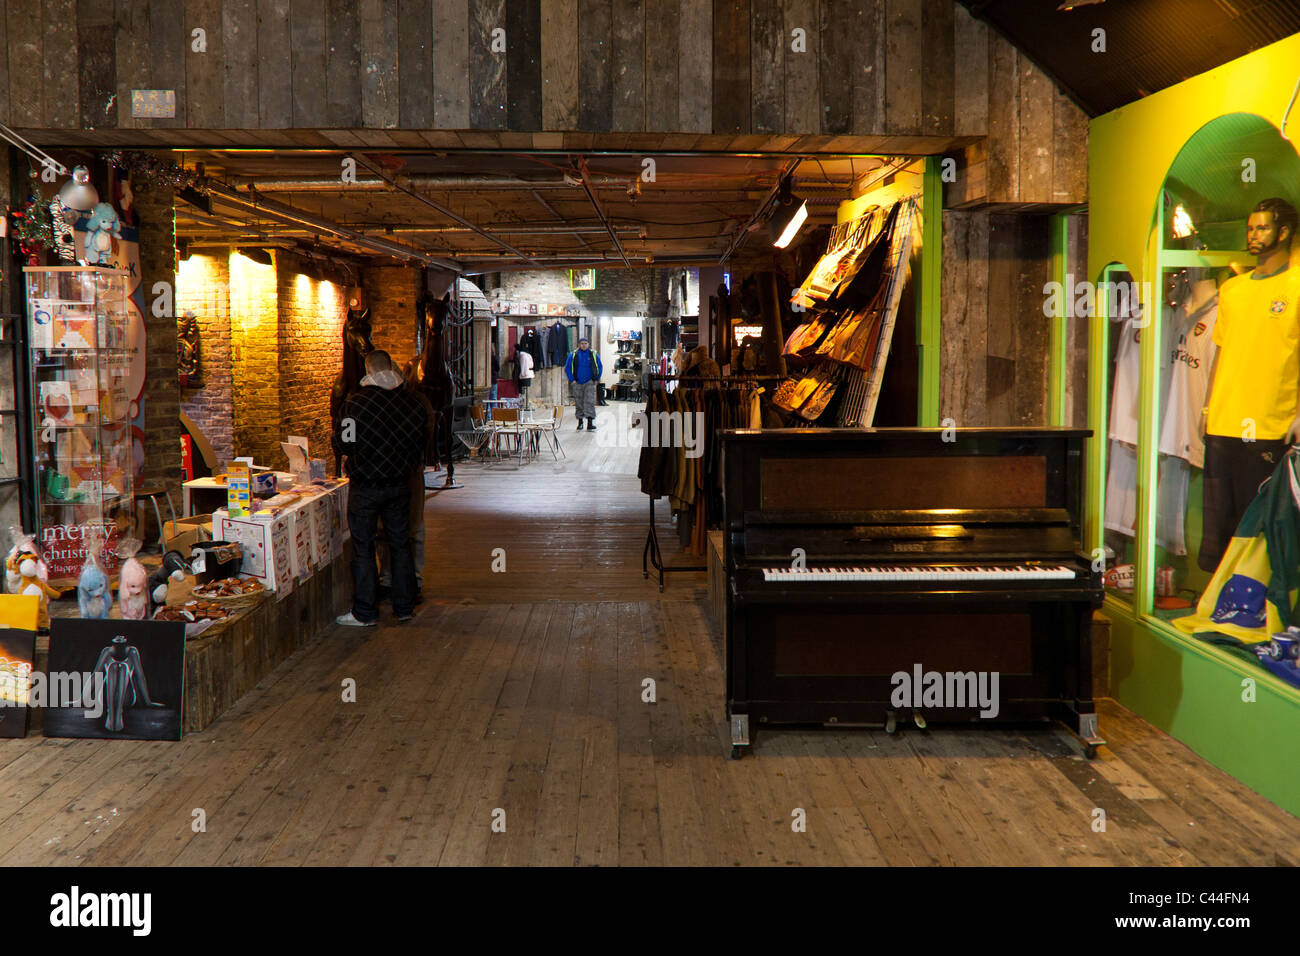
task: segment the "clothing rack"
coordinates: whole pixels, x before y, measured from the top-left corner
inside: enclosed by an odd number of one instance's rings
[[[658,574],[658,589],[661,593],[664,589],[664,574],[676,572],[697,572],[707,570],[707,565],[665,566],[659,541],[655,519],[655,498],[651,497],[649,501],[649,524],[646,542],[643,552],[643,579],[648,579],[651,566]],[[752,383],[783,380],[784,376],[769,374],[762,375],[698,376],[674,374],[650,373],[649,377],[652,382],[674,380],[689,384],[693,382],[727,382],[737,386]]]
[[[649,378],[653,381],[668,381],[673,380],[691,382],[733,382],[739,384],[743,384],[748,382],[779,381],[785,377],[778,374],[750,375],[742,373],[724,376],[696,376],[689,374],[674,374],[650,373]]]

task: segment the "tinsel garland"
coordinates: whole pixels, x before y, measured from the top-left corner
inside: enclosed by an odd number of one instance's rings
[[[164,185],[174,191],[189,188],[205,194],[209,191],[206,178],[189,169],[142,152],[130,150],[118,150],[106,154],[106,159],[110,164],[131,174],[131,178],[137,185],[156,184]]]

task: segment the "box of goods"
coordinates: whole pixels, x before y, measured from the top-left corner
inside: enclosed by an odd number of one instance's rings
[[[313,532],[310,512],[300,502],[287,512],[290,519],[290,547],[292,558],[292,572],[299,582],[304,582],[316,571],[312,559],[312,540]]]
[[[285,514],[255,514],[233,518],[222,508],[213,514],[213,526],[216,540],[237,542],[242,546],[243,554],[240,574],[260,580],[267,590],[277,591],[277,599],[282,599],[292,590],[294,583],[292,570],[293,560],[291,548],[291,519]]]
[[[199,542],[212,540],[212,517],[208,515],[200,515],[166,522],[164,534],[165,549],[179,551],[188,559],[193,545]]]

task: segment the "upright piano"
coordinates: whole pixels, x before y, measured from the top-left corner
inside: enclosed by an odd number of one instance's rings
[[[726,683],[733,758],[752,744],[758,723],[880,724],[893,733],[898,720],[975,723],[1063,719],[1092,755],[1100,742],[1092,694],[1091,618],[1103,597],[1101,573],[1080,549],[1083,446],[1091,431],[1065,428],[736,430],[722,432],[726,582]],[[975,680],[996,677],[996,708],[975,702]]]

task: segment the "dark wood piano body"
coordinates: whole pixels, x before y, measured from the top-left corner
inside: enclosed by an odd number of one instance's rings
[[[899,671],[998,672],[1000,722],[1062,718],[1083,738],[1090,754],[1099,741],[1092,697],[1091,616],[1102,600],[1101,576],[1079,548],[1085,429],[957,429],[918,429],[794,429],[722,432],[727,589],[726,638],[727,707],[736,757],[760,723],[894,724],[891,676]],[[1040,564],[1072,570],[1071,580],[875,581],[766,581],[762,568],[790,568],[794,549],[803,548],[807,567],[919,568],[952,565],[991,569]],[[938,708],[912,715],[923,727],[926,721],[980,721],[977,708]]]

